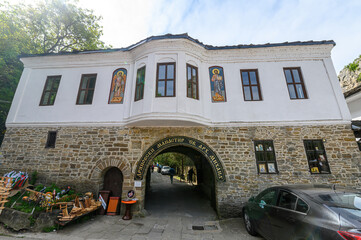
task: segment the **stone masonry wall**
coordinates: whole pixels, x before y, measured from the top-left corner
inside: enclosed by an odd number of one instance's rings
[[[48,127],[8,128],[2,146],[3,157],[0,161],[0,175],[12,170],[21,170],[30,173],[36,169],[39,173],[39,181],[45,184],[57,183],[64,186],[69,185],[81,191],[92,191],[96,192],[101,189],[104,174],[109,167],[116,166],[121,170],[124,176],[123,196],[129,190],[134,188],[134,175],[137,162],[148,148],[157,141],[170,136],[183,136],[195,138],[205,143],[217,154],[223,165],[226,176],[226,182],[216,184],[216,189],[219,215],[225,217],[236,216],[240,214],[241,207],[248,198],[269,186],[282,184],[305,183],[336,183],[344,186],[361,188],[361,156],[349,125],[318,126],[282,126],[236,127],[174,127],[170,128],[166,127],[159,128],[151,127],[62,127],[52,128]],[[307,160],[303,143],[304,139],[325,139],[324,144],[328,161],[332,174],[314,175],[310,174]],[[279,173],[271,175],[258,175],[257,170],[254,149],[253,140],[273,140]],[[58,130],[56,148],[45,148],[48,132]],[[141,189],[135,189],[139,200],[138,210],[142,209],[144,205],[145,179]]]

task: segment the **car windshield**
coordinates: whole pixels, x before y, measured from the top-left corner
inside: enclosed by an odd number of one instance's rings
[[[337,192],[334,192],[330,193],[321,193],[316,196],[326,205],[336,212],[347,218],[356,219],[360,219],[361,217],[361,194],[359,193],[349,193]]]
[[[169,169],[171,167],[165,166],[164,165],[163,169]]]

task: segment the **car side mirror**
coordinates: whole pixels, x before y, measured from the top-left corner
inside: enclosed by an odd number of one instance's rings
[[[264,208],[264,207],[266,204],[267,203],[263,200],[261,200],[259,204],[260,207],[263,208]]]

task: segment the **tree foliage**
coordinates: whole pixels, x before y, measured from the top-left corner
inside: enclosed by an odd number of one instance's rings
[[[99,24],[101,17],[94,15],[93,11],[76,6],[77,2],[68,0],[44,0],[36,5],[23,5],[25,4],[11,5],[8,2],[0,3],[0,145],[2,140],[5,127],[5,122],[7,114],[23,69],[23,64],[18,60],[18,55],[26,54],[54,53],[64,51],[69,51],[92,50],[106,47],[100,39],[102,35],[102,28]]]

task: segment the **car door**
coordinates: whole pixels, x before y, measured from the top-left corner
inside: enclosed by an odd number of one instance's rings
[[[308,207],[304,201],[294,194],[288,191],[284,190],[280,190],[278,197],[277,206],[271,209],[273,210],[270,213],[270,220],[275,239],[280,240],[284,240],[297,239],[299,233],[300,232],[296,230],[303,225],[303,219],[305,218]]]
[[[270,221],[270,210],[275,206],[277,198],[277,189],[273,188],[272,189],[268,189],[260,193],[255,199],[255,204],[252,205],[252,209],[250,209],[250,210],[252,214],[252,219],[254,219],[255,220],[257,232],[267,239],[275,239],[273,235],[271,226]]]

